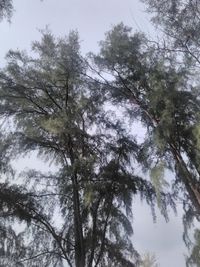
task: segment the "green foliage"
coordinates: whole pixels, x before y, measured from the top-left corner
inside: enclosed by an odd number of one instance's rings
[[[192,1],[188,0],[186,1],[180,0],[174,1],[176,0],[165,1],[167,0],[142,0],[147,6],[147,10],[153,15],[152,20],[155,26],[159,28],[164,34],[166,38],[165,39],[164,49],[167,51],[172,51],[179,54],[179,60],[182,55],[186,64],[194,66],[193,62],[194,63],[199,65],[199,43],[200,37],[199,33],[200,21],[199,15],[200,9],[200,5],[199,1]],[[161,47],[163,47],[162,43],[157,44]]]
[[[101,43],[101,52],[92,58],[101,74],[100,81],[105,73],[109,72],[110,76],[109,82],[102,84],[102,89],[115,106],[125,109],[126,120],[122,119],[127,128],[134,122],[140,121],[146,132],[136,157],[148,174],[151,169],[151,176],[158,198],[158,205],[162,191],[166,192],[166,185],[170,183],[173,197],[181,196],[186,214],[187,220],[195,217],[199,220],[200,206],[200,196],[199,177],[200,173],[199,132],[199,113],[200,109],[199,94],[199,62],[198,27],[196,27],[199,22],[198,5],[192,10],[195,1],[152,1],[147,2],[156,19],[156,24],[164,28],[167,38],[164,44],[149,41],[140,34],[131,34],[131,29],[121,24],[113,28],[106,36],[105,41]],[[188,40],[184,40],[187,36],[184,30],[196,31]],[[175,176],[167,180],[165,176],[166,170],[170,170]],[[133,128],[132,131],[137,135],[138,129]]]
[[[192,249],[190,257],[187,258],[187,266],[199,266],[200,262],[200,231],[197,229],[196,228],[194,235],[194,245]]]
[[[161,162],[155,166],[151,169],[150,175],[152,183],[155,188],[158,200],[158,206],[160,206],[161,194],[161,192],[164,192],[166,187],[169,185],[164,178],[165,164],[162,162]]]
[[[20,176],[26,180],[20,190],[19,201],[26,204],[23,208],[16,206],[10,199],[0,196],[0,200],[13,210],[13,215],[26,223],[23,233],[22,247],[23,253],[15,256],[15,263],[24,266],[62,266],[66,261],[69,266],[85,267],[100,266],[127,266],[134,267],[141,259],[132,244],[131,239],[133,232],[131,221],[133,196],[138,193],[150,206],[153,212],[156,201],[156,192],[152,185],[140,177],[134,175],[133,163],[140,150],[133,136],[127,133],[123,123],[117,118],[113,118],[111,113],[104,111],[104,107],[108,100],[102,88],[102,84],[90,76],[91,70],[88,63],[80,54],[79,40],[77,32],[71,32],[68,37],[56,40],[48,30],[42,32],[42,41],[33,43],[34,57],[29,57],[25,52],[15,51],[10,51],[7,56],[7,66],[0,73],[0,117],[12,123],[12,128],[5,128],[5,133],[1,137],[2,162],[4,169],[8,168],[11,160],[35,151],[45,161],[50,161],[57,164],[58,172],[50,174],[41,173],[34,171],[24,171]],[[123,47],[125,56],[130,56],[129,47],[133,53],[142,45],[143,39],[139,34],[132,38],[134,45],[130,44],[127,35],[130,30],[126,27],[123,41],[120,45],[119,53]],[[166,217],[166,205],[174,203],[168,194],[160,193],[160,204],[162,212]],[[121,25],[114,30],[111,45],[115,44],[118,50],[116,42],[125,28]],[[139,65],[134,75],[135,79],[142,76]],[[113,54],[111,58],[116,57],[120,60],[121,56]],[[55,218],[59,216],[60,222],[55,223]],[[103,52],[108,52],[106,45]],[[134,59],[139,61],[139,55]],[[13,201],[18,201],[12,197]]]
[[[3,19],[5,16],[9,21],[11,17],[13,12],[13,1],[11,0],[0,0],[0,19]]]
[[[159,266],[157,262],[156,258],[154,254],[146,253],[143,257],[142,264],[139,266],[144,267],[157,267]]]
[[[20,245],[24,254],[15,255],[15,263],[24,266],[62,266],[65,260],[70,267],[125,266],[133,267],[139,264],[140,258],[130,239],[133,232],[131,221],[133,196],[137,194],[149,204],[155,220],[155,206],[156,200],[163,215],[167,218],[167,206],[171,205],[175,209],[174,199],[179,191],[184,195],[184,204],[195,213],[200,211],[200,203],[198,197],[200,190],[198,186],[200,169],[199,164],[199,101],[198,84],[192,83],[191,65],[182,60],[183,65],[176,65],[179,58],[170,50],[167,54],[151,45],[143,34],[139,33],[132,34],[130,28],[119,24],[106,34],[105,40],[101,42],[101,49],[99,55],[90,55],[91,64],[80,54],[79,38],[77,32],[71,32],[68,37],[58,40],[47,30],[42,33],[42,41],[33,43],[33,57],[28,56],[25,52],[10,51],[7,56],[7,66],[0,73],[0,117],[12,123],[12,127],[4,129],[1,139],[1,172],[10,170],[10,161],[34,151],[45,161],[50,161],[57,164],[58,171],[50,175],[33,171],[23,172],[22,177],[26,178],[26,190],[19,188],[13,191],[14,198],[2,195],[0,199],[3,208],[12,212],[12,216],[24,221],[26,225]],[[127,131],[134,122],[139,120],[147,132],[139,146],[136,141],[138,136],[134,136]],[[135,161],[138,161],[152,178],[153,185],[148,181],[134,174]],[[173,171],[175,175],[172,185],[172,196],[165,191],[168,182],[165,178],[166,169]],[[118,116],[107,110],[114,105],[124,110],[124,117]],[[169,6],[165,0],[162,7],[157,0],[148,2],[166,10]],[[55,215],[60,217],[59,225],[54,222]],[[153,259],[147,257],[148,264],[155,264]],[[15,205],[19,199],[20,207]],[[27,235],[30,239],[25,242]],[[109,74],[109,80],[105,79]]]

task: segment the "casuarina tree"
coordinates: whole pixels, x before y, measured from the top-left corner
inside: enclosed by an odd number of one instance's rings
[[[104,266],[136,266],[141,259],[131,243],[131,236],[133,232],[131,219],[133,195],[138,194],[147,201],[153,212],[156,199],[156,192],[150,182],[134,174],[134,162],[141,150],[133,137],[125,128],[124,123],[117,118],[109,108],[107,97],[101,83],[92,73],[91,67],[86,60],[81,56],[77,32],[71,32],[68,37],[56,40],[49,31],[44,31],[40,42],[33,43],[32,57],[28,56],[26,52],[10,51],[7,56],[7,66],[0,72],[0,114],[2,122],[1,151],[1,169],[7,176],[8,183],[2,183],[2,192],[0,200],[3,219],[5,235],[2,239],[2,264],[21,266],[64,266],[65,261],[69,266],[83,267]],[[18,184],[12,179],[13,186],[9,177],[14,175],[11,169],[11,162],[19,157],[35,151],[43,161],[51,162],[56,166],[57,172],[42,173],[35,170],[24,171],[18,180]],[[162,212],[166,216],[166,204],[174,204],[168,195],[161,193],[160,198]],[[23,222],[23,231],[16,233],[10,223],[17,218]],[[12,236],[12,251],[6,248],[5,243]]]

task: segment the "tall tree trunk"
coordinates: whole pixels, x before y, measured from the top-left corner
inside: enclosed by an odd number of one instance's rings
[[[78,188],[78,183],[76,174],[75,174],[72,179],[73,187],[73,196],[74,214],[74,220],[75,238],[75,259],[76,267],[85,267],[85,252],[83,234],[82,221],[80,209],[80,204]]]
[[[80,207],[79,188],[78,180],[76,170],[74,170],[74,172],[71,177],[73,189],[73,198],[74,218],[74,224],[75,244],[75,266],[78,267],[85,267],[85,251],[83,233],[83,229],[81,211]],[[75,163],[75,157],[73,147],[73,142],[71,137],[69,133],[68,136],[68,146],[71,164],[73,167]]]

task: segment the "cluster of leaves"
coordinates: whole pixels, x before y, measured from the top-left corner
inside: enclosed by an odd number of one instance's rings
[[[199,65],[200,61],[199,60],[199,44],[200,38],[199,34],[200,22],[200,5],[199,1],[193,0],[192,1],[188,0],[185,1],[181,0],[172,0],[168,1],[162,0],[163,1],[155,0],[141,0],[147,5],[147,9],[151,15],[153,13],[152,21],[160,30],[160,31],[164,33],[163,37],[165,40],[165,46],[160,45],[164,51],[172,51],[180,54],[187,60],[187,64],[191,63],[191,60]]]
[[[188,191],[195,191],[197,186],[195,182],[198,178],[199,174],[199,168],[198,164],[199,158],[198,140],[197,135],[199,120],[199,100],[196,91],[196,87],[191,85],[190,80],[190,69],[186,68],[188,66],[177,66],[174,54],[166,59],[163,53],[154,49],[143,36],[136,34],[131,36],[131,29],[120,24],[107,34],[106,41],[102,43],[101,53],[94,58],[96,64],[100,66],[100,70],[105,69],[113,78],[113,82],[108,85],[104,84],[104,90],[108,93],[115,104],[123,105],[126,109],[126,113],[132,123],[135,120],[140,120],[147,133],[141,146],[141,152],[140,161],[145,165],[148,170],[158,164],[164,164],[165,167],[177,174],[176,183],[181,178]],[[199,200],[197,195],[193,192],[189,197],[194,198],[193,203],[197,210],[199,209]]]
[[[157,262],[156,258],[154,254],[146,253],[143,257],[143,258],[142,262],[141,267],[159,267],[158,263]]]
[[[181,145],[181,151],[188,170],[183,172],[178,165],[178,173],[182,180],[184,175],[190,177],[191,184],[193,183],[194,191],[198,200],[200,191],[199,188],[199,106],[199,62],[200,48],[199,43],[200,37],[199,33],[200,21],[200,2],[195,0],[177,1],[169,0],[171,1],[144,0],[143,2],[147,4],[148,10],[152,15],[152,22],[163,32],[164,44],[157,44],[157,48],[162,49],[166,56],[170,53],[176,56],[176,66],[184,66],[190,69],[190,74],[188,77],[188,86],[186,87],[187,91],[193,98],[193,101],[190,97],[190,103],[196,103],[193,107],[191,106],[182,99],[183,102],[190,116],[184,118],[184,125],[191,124],[187,131],[181,132],[181,140],[183,135],[186,141]],[[186,243],[191,245],[191,241],[188,243],[187,233],[192,221],[194,217],[199,220],[199,208],[197,203],[195,210],[185,201],[184,205],[185,213],[184,218],[185,232],[184,236],[185,236]],[[194,240],[195,240],[191,255],[187,261],[188,266],[199,266],[199,261],[198,257],[199,251],[199,241],[198,234],[199,230],[195,230]],[[187,193],[191,201],[194,202],[194,197],[190,189],[187,187]],[[178,107],[183,115],[185,113],[181,109],[181,103],[179,103]]]
[[[167,205],[175,207],[174,200],[181,192],[186,213],[193,217],[199,218],[200,210],[199,162],[200,158],[199,112],[200,108],[198,75],[199,5],[197,1],[170,1],[144,0],[149,6],[149,12],[155,12],[154,23],[161,25],[170,39],[163,47],[148,41],[142,33],[132,34],[131,28],[119,24],[106,34],[105,40],[101,42],[101,49],[98,55],[90,54],[87,60],[81,56],[77,32],[71,32],[68,37],[57,40],[47,31],[42,33],[42,41],[33,43],[32,57],[21,51],[10,51],[7,56],[7,65],[0,73],[0,113],[1,119],[11,123],[11,127],[2,128],[1,141],[1,173],[11,173],[11,161],[19,156],[36,151],[44,161],[50,161],[57,165],[58,172],[50,174],[39,173],[34,170],[23,173],[21,178],[26,178],[26,188],[3,183],[0,188],[0,203],[3,217],[6,223],[2,231],[3,239],[1,246],[3,264],[21,266],[63,266],[65,261],[70,266],[83,267],[102,266],[137,266],[141,260],[133,246],[130,238],[133,232],[131,218],[133,196],[139,194],[150,206],[155,217],[154,208],[157,201],[163,215],[167,218]],[[9,218],[17,218],[25,222],[23,232],[17,235],[9,225]],[[139,144],[132,134],[136,130],[131,126],[139,120],[145,132],[143,140]],[[153,183],[134,174],[134,161],[140,164]],[[8,1],[7,13],[3,11],[2,16],[11,14],[12,2]],[[166,174],[170,172],[174,173],[174,177],[167,179]],[[116,108],[124,112],[123,117],[118,115]],[[167,193],[167,188],[171,184],[172,194]],[[17,251],[9,249],[11,246],[21,248]],[[192,255],[188,262],[193,263]],[[196,255],[196,247],[192,253]]]
[[[3,18],[7,18],[9,21],[11,17],[13,12],[13,1],[11,0],[0,0],[0,19],[2,20]]]
[[[101,50],[99,55],[93,57],[94,63],[99,70],[101,77],[108,73],[112,77],[110,82],[104,83],[102,87],[109,96],[113,103],[122,106],[126,109],[125,113],[129,120],[129,124],[139,120],[142,124],[146,131],[143,143],[140,146],[140,152],[137,159],[145,168],[150,173],[158,194],[159,201],[159,192],[164,189],[169,183],[172,187],[174,197],[178,193],[182,192],[184,207],[186,213],[193,217],[199,218],[200,209],[199,164],[200,157],[199,142],[199,115],[200,108],[198,79],[194,79],[194,67],[197,74],[195,55],[188,52],[183,56],[188,59],[188,54],[193,61],[184,60],[180,61],[183,51],[179,54],[170,47],[167,53],[150,42],[142,35],[137,33],[132,36],[130,28],[120,24],[113,28],[113,30],[107,33],[105,41],[101,43]],[[159,7],[160,5],[163,9],[169,6],[169,1],[164,2],[167,5],[161,5],[156,1],[152,1],[161,13]],[[167,170],[174,174],[174,178],[167,179],[164,176]],[[168,16],[161,16],[159,12],[157,18],[164,19]],[[166,22],[162,22],[170,29],[170,25]]]
[[[10,121],[11,127],[6,126],[1,137],[2,166],[5,173],[8,169],[10,161],[31,152],[36,151],[43,160],[57,164],[58,172],[50,174],[39,173],[34,170],[22,173],[21,178],[26,178],[26,191],[19,187],[22,191],[17,191],[8,198],[9,193],[1,194],[0,199],[3,204],[2,210],[11,212],[12,216],[24,221],[24,231],[14,239],[19,240],[22,253],[9,256],[12,266],[14,258],[15,266],[63,266],[65,261],[70,266],[82,267],[87,266],[136,266],[141,260],[134,248],[130,238],[133,232],[131,220],[133,195],[139,194],[150,206],[154,215],[154,209],[157,197],[157,192],[149,182],[134,174],[134,161],[139,155],[141,150],[132,135],[127,133],[124,122],[120,121],[113,113],[104,108],[110,101],[105,91],[104,83],[92,73],[92,68],[86,60],[80,55],[79,40],[76,32],[71,32],[68,37],[56,40],[49,31],[43,32],[42,41],[33,43],[33,57],[29,57],[25,52],[10,51],[7,56],[7,66],[0,72],[0,115],[3,120]],[[159,196],[160,207],[163,214],[167,217],[167,205],[175,206],[171,196],[161,192]],[[114,85],[110,85],[112,89],[117,87],[118,79]],[[138,47],[142,40],[137,35]],[[55,221],[56,216],[61,219]]]

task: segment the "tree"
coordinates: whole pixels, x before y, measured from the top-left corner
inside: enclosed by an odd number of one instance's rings
[[[0,20],[3,20],[5,17],[10,23],[11,19],[11,18],[13,14],[14,9],[13,4],[13,0],[0,0]],[[42,1],[44,0],[39,0]]]
[[[21,180],[26,178],[26,184],[15,186],[14,195],[19,191],[17,201],[4,195],[0,196],[3,214],[7,211],[4,218],[8,233],[13,234],[17,246],[18,254],[14,249],[14,255],[4,249],[3,253],[8,256],[5,264],[8,264],[8,259],[17,266],[63,266],[64,260],[70,266],[83,267],[102,266],[136,266],[140,259],[131,242],[130,237],[133,231],[131,221],[131,211],[132,199],[135,194],[140,194],[151,207],[153,212],[156,199],[156,192],[150,183],[134,174],[133,161],[139,151],[139,147],[132,136],[126,132],[123,124],[109,112],[104,110],[104,106],[107,100],[101,87],[102,84],[93,77],[87,61],[80,55],[78,36],[76,32],[71,32],[67,38],[56,40],[49,31],[43,33],[42,40],[33,44],[34,57],[30,57],[24,52],[10,51],[7,56],[8,65],[0,73],[0,117],[7,122],[2,130],[1,143],[1,157],[2,171],[9,171],[11,161],[19,156],[36,151],[43,160],[50,160],[56,164],[59,172],[46,174],[31,170],[21,174]],[[10,219],[18,218],[24,222],[24,231],[17,236],[8,226]],[[166,216],[166,204],[174,204],[169,195],[161,193],[161,210]],[[6,188],[12,189],[9,182]],[[55,216],[61,219],[55,222]],[[2,242],[7,240],[5,235]]]
[[[195,97],[199,100],[199,68],[200,60],[199,62],[200,48],[199,43],[200,37],[199,33],[200,19],[200,1],[181,1],[183,0],[176,1],[170,0],[172,1],[143,0],[147,4],[148,10],[152,15],[152,20],[155,26],[159,28],[163,33],[164,44],[157,44],[157,48],[166,54],[170,52],[177,58],[176,66],[181,64],[191,70],[190,74],[188,78],[190,84],[186,89]],[[196,193],[196,196],[199,200],[199,195],[200,191],[199,186],[199,107],[197,104],[196,117],[196,122],[192,128],[188,129],[188,135],[190,149],[186,148],[189,153],[184,153],[184,148],[182,151],[187,162],[189,172],[188,173],[188,178],[192,172],[193,180],[190,179],[194,185]],[[185,210],[186,212],[184,219],[185,230],[184,237],[187,245],[192,245],[187,235],[188,227],[191,227],[193,218],[196,217],[199,221],[199,209],[197,206],[195,211],[186,204]],[[188,265],[195,266],[199,266],[198,252],[199,254],[199,240],[198,236],[199,230],[196,229],[194,238],[195,242],[192,252],[187,263]],[[191,108],[190,112],[194,118],[195,111]],[[190,198],[193,198],[191,193],[189,193]]]
[[[144,35],[137,33],[132,35],[129,27],[119,24],[106,34],[106,39],[101,44],[101,51],[99,55],[94,57],[94,62],[99,68],[100,78],[104,83],[102,86],[114,103],[123,106],[126,110],[126,114],[132,123],[138,119],[146,130],[146,134],[143,142],[139,159],[147,171],[157,169],[168,169],[175,174],[174,183],[170,181],[175,194],[182,191],[184,195],[185,210],[192,211],[193,215],[198,217],[200,212],[199,161],[199,139],[198,135],[199,123],[199,100],[198,83],[192,83],[192,76],[190,65],[186,64],[177,64],[178,59],[174,53],[168,51],[167,55],[161,50],[157,50],[154,45],[151,45]],[[109,73],[110,80],[105,82],[104,73]],[[163,176],[163,170],[159,173]]]
[[[175,53],[182,54],[186,58],[188,64],[188,59],[194,62],[199,65],[200,61],[199,60],[199,44],[200,36],[198,31],[200,24],[200,5],[199,1],[193,0],[192,1],[188,0],[185,1],[181,0],[172,0],[168,1],[162,0],[161,1],[155,0],[142,0],[147,6],[147,11],[154,16],[152,16],[152,21],[156,27],[160,30],[163,35],[165,45],[159,44],[158,43],[159,47],[166,51],[172,51]]]
[[[11,0],[0,0],[0,19],[2,20],[3,18],[7,18],[9,21],[11,17],[13,12],[13,1]]]

